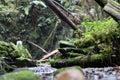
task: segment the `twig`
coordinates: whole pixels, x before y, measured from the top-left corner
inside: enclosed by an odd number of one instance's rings
[[[47,54],[48,52],[44,49],[38,45],[30,41],[26,41],[29,43],[35,46],[40,49],[45,53]]]
[[[44,57],[39,60],[42,61],[43,61],[55,54],[59,52],[57,48],[56,50],[53,51],[44,56],[42,56]]]

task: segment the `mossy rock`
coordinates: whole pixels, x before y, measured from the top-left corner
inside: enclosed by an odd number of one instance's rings
[[[42,80],[39,78],[41,77],[31,71],[25,70],[23,71],[11,73],[7,73],[4,75],[0,76],[0,80]]]

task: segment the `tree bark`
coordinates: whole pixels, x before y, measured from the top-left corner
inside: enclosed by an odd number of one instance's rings
[[[111,16],[115,21],[120,22],[120,4],[114,1],[110,1],[112,2],[108,2],[103,9],[103,10]]]
[[[59,16],[60,19],[64,21],[72,27],[70,28],[74,28],[72,29],[77,30],[77,25],[73,22],[62,12],[61,11],[54,3],[52,0],[44,0],[45,4],[58,16]]]

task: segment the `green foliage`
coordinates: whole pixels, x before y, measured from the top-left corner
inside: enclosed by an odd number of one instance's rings
[[[18,67],[24,65],[25,66],[24,64],[21,64],[27,61],[25,60],[32,59],[31,55],[30,54],[26,48],[24,47],[22,46],[24,45],[19,45],[19,46],[12,43],[4,42],[5,41],[0,41],[0,57],[1,63],[0,61],[1,67],[1,69],[8,71],[11,69],[16,68],[14,67]],[[20,60],[22,63],[18,65],[17,66],[16,61],[18,63]],[[28,64],[27,64],[29,61],[26,63],[26,67]]]
[[[0,76],[0,80],[41,80],[40,77],[41,76],[39,76],[34,73],[30,71],[25,70],[23,71],[22,71],[14,73],[8,73],[2,76]]]
[[[31,45],[27,43],[27,40],[34,41],[32,42],[36,43],[42,47],[45,42],[45,41],[50,33],[51,33],[53,28],[54,28],[55,23],[54,23],[56,20],[56,15],[54,18],[54,15],[46,6],[43,2],[42,0],[16,0],[9,0],[5,1],[6,5],[2,4],[0,6],[0,12],[1,10],[0,19],[0,40],[16,43],[19,40],[23,41],[25,45],[30,51],[32,54],[33,52],[32,57],[33,55],[36,59],[36,56],[40,58],[41,54],[42,55],[41,50],[38,49]],[[47,46],[49,46],[53,38],[49,38],[51,39],[50,42],[48,42]],[[43,47],[44,49],[48,49],[49,48]],[[39,52],[40,53],[39,56],[37,56]]]
[[[112,27],[113,29],[114,27],[112,26],[115,26],[116,28],[115,24],[116,26],[116,22],[111,18],[106,19],[101,21],[99,20],[92,22],[86,22],[88,21],[82,22],[82,24],[86,29],[85,33],[82,33],[85,35],[93,33],[98,32],[102,30],[105,30]]]
[[[77,48],[83,50],[83,54],[79,53],[78,54],[73,51],[71,51],[64,54],[68,55],[70,56],[68,56],[60,55],[62,56],[52,59],[51,64],[52,66],[57,67],[62,67],[74,65],[79,65],[83,67],[94,66],[99,66],[112,65],[113,63],[117,63],[114,61],[118,60],[119,62],[119,52],[120,46],[118,46],[118,45],[120,41],[120,30],[119,26],[113,19],[109,18],[107,19],[102,21],[88,22],[83,22],[82,25],[84,25],[86,27],[86,31],[84,32],[83,32],[80,30],[76,31],[76,33],[82,33],[82,37],[78,38],[76,38],[68,39],[68,41],[75,44]],[[107,62],[104,62],[105,61]]]
[[[16,45],[12,43],[8,43],[3,41],[0,41],[0,54],[5,57],[9,57],[10,56],[14,58],[18,58],[21,57],[26,58],[30,58],[31,59],[32,58],[30,54],[27,49],[22,46],[24,45],[16,46]],[[0,55],[0,57],[1,57],[1,56]]]
[[[92,45],[95,44],[95,38],[94,40],[93,36],[89,35],[84,36],[86,37],[79,39],[81,40],[76,41],[75,44],[77,47],[87,47]]]
[[[107,43],[111,42],[111,38],[113,38],[114,33],[117,29],[117,24],[114,20],[110,18],[110,19],[105,20],[101,21],[88,22],[84,22],[82,23],[86,28],[86,30],[83,34],[82,32],[83,36],[81,39],[78,39],[74,40],[74,42],[76,45],[76,46],[81,48],[82,47],[88,47],[93,45],[97,45],[97,44],[101,43],[105,42],[103,43]]]

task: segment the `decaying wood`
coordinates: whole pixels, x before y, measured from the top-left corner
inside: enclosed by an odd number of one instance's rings
[[[112,57],[112,54],[93,54],[91,55],[83,55],[71,58],[65,58],[61,59],[63,58],[59,59],[51,60],[51,62],[50,62],[52,67],[58,68],[71,66],[78,65],[82,67],[104,67],[110,65],[108,66],[113,66],[113,63],[116,63],[116,59],[113,55]]]
[[[60,19],[64,21],[72,27],[70,28],[74,28],[72,29],[77,30],[78,29],[76,24],[69,19],[56,5],[52,0],[44,0],[45,4],[58,16],[60,17],[58,18],[62,18]]]
[[[114,1],[111,1],[107,3],[104,8],[104,11],[110,15],[110,17],[111,15],[113,19],[118,22],[120,21],[120,4]]]
[[[119,1],[118,2],[114,1],[102,0],[95,0],[103,9],[103,10],[111,16],[115,21],[119,23],[120,21],[120,4],[118,3]]]
[[[81,21],[78,17],[74,15],[63,7],[62,5],[55,1],[53,1],[56,5],[57,6],[61,8],[63,10],[64,10],[66,15],[71,16],[73,17],[74,21],[74,23],[80,23]]]
[[[54,55],[59,52],[57,48],[56,50],[53,51],[44,56],[42,56],[44,57],[39,60],[42,61],[43,61]]]

